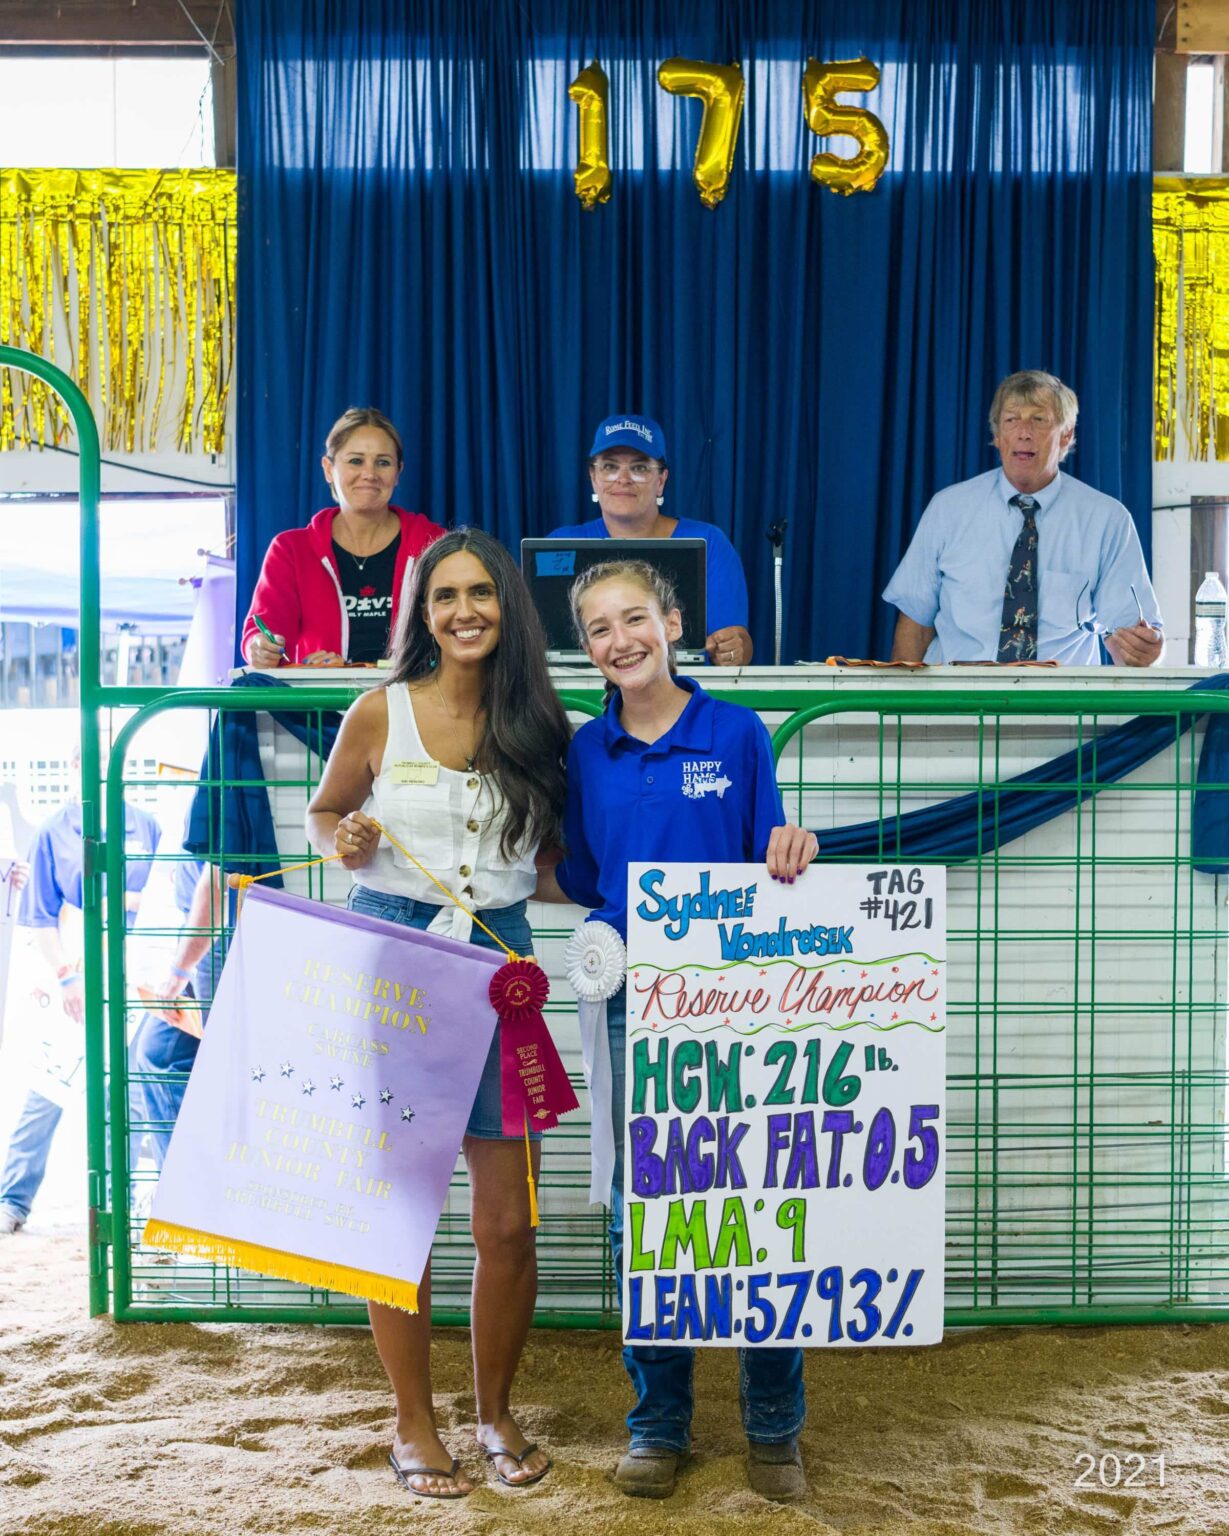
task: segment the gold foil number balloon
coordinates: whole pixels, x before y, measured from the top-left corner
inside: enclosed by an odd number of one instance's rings
[[[576,194],[587,211],[593,210],[597,204],[607,202],[611,195],[611,174],[608,161],[608,106],[609,80],[595,59],[569,86],[568,95],[578,106],[579,146],[579,160],[574,176]]]
[[[821,64],[813,58],[808,60],[803,79],[804,113],[807,124],[816,136],[849,135],[859,143],[859,151],[851,160],[826,152],[817,153],[811,160],[810,175],[816,182],[844,195],[872,189],[884,171],[888,160],[889,138],[883,123],[870,110],[837,104],[836,95],[843,91],[867,92],[877,85],[881,76],[877,65],[865,58]]]
[[[705,207],[715,208],[726,193],[740,126],[745,85],[739,64],[724,65],[674,58],[664,62],[658,69],[658,79],[662,88],[670,93],[697,97],[705,104],[694,164],[693,177]]]

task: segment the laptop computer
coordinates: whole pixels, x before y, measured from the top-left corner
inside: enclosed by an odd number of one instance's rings
[[[675,652],[682,663],[703,662],[707,632],[707,543],[701,538],[643,539],[566,538],[524,538],[521,543],[522,572],[547,636],[547,660],[560,663],[587,663],[588,659],[578,643],[570,612],[569,593],[576,577],[593,565],[616,560],[642,560],[654,566],[669,577],[678,596],[684,631]]]

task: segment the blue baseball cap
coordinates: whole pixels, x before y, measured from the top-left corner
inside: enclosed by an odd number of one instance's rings
[[[611,416],[599,424],[589,456],[593,458],[612,448],[633,448],[664,463],[667,457],[664,433],[660,425],[651,418],[623,413]]]

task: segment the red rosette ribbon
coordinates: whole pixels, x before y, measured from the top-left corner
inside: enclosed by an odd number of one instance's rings
[[[541,966],[526,960],[510,960],[496,971],[489,985],[489,998],[499,1017],[500,1035],[502,1128],[505,1136],[517,1136],[524,1129],[526,1118],[532,1130],[547,1130],[557,1125],[560,1116],[580,1107],[541,1011],[549,995],[549,982]]]

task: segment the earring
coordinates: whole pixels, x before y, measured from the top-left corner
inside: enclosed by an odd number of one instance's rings
[[[432,653],[428,661],[429,670],[433,671],[438,667],[440,654],[437,640],[431,634]]]
[[[660,509],[664,504],[664,496],[660,495],[655,498],[656,504]]]
[[[595,492],[591,492],[591,502],[597,503],[599,500],[598,494]]]

